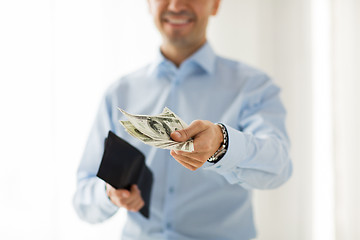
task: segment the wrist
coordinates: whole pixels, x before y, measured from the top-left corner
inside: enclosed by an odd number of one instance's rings
[[[110,194],[110,190],[108,186],[110,184],[106,183],[105,184],[105,190],[107,198],[111,201]]]
[[[228,146],[228,135],[226,127],[222,123],[218,123],[215,125],[218,125],[221,130],[221,135],[222,133],[220,146],[218,149],[207,161],[214,164],[218,162],[225,154],[227,150]]]

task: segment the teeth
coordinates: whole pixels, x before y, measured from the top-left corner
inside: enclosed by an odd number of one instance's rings
[[[168,22],[172,24],[184,24],[188,22],[188,20],[184,19],[169,19]]]

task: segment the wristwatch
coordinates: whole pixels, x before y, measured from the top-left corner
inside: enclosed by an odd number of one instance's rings
[[[221,123],[217,123],[216,125],[217,125],[221,128],[223,135],[223,142],[219,148],[207,161],[214,164],[218,162],[225,154],[227,150],[228,146],[228,135],[226,127]]]

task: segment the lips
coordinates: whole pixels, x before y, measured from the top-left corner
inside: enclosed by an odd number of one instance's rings
[[[182,24],[185,24],[190,22],[190,20],[188,19],[166,19],[165,21],[171,24],[180,24],[178,25]]]
[[[169,11],[167,11],[163,13],[161,17],[164,22],[173,26],[178,27],[188,25],[188,24],[193,22],[195,17],[194,14],[188,11],[175,12]]]
[[[193,20],[189,19],[185,19],[173,18],[167,18],[163,20],[165,21],[165,22],[170,24],[173,25],[184,25],[189,23]]]

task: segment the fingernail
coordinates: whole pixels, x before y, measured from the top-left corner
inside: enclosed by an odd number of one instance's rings
[[[176,131],[175,130],[174,134],[177,138],[181,138],[181,136],[182,136],[180,132]]]
[[[124,197],[128,197],[128,194],[124,193],[122,193],[123,198]]]

